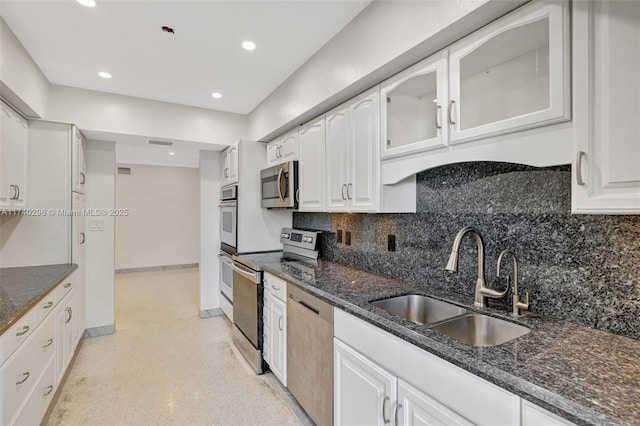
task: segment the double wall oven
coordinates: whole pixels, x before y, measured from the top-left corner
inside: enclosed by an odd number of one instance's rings
[[[222,187],[221,192],[219,208],[220,208],[220,227],[221,249],[218,255],[220,263],[220,286],[222,298],[221,303],[221,308],[230,319],[233,320],[233,282],[232,255],[237,252],[237,189],[237,185]]]

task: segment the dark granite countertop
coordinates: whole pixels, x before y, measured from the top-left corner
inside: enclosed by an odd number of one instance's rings
[[[319,261],[311,267],[305,263],[281,260],[280,253],[240,255],[259,265],[266,271],[293,283],[323,300],[403,339],[519,396],[577,424],[601,425],[608,424],[640,424],[640,341],[568,322],[542,317],[532,314],[516,320],[503,310],[485,308],[481,312],[525,325],[532,330],[526,335],[494,347],[473,347],[369,305],[369,301],[407,294],[425,294],[477,311],[473,306],[473,295],[463,295],[436,289],[425,292],[425,285],[382,276],[328,261]],[[435,275],[427,280],[443,279]]]
[[[21,267],[0,268],[0,334],[4,333],[17,320],[25,314],[42,299],[56,286],[77,268],[77,264],[57,264]]]

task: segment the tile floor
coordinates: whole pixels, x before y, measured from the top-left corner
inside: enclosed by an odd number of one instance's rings
[[[78,350],[78,354],[46,422],[50,425],[279,425],[309,423],[300,408],[272,374],[256,376],[232,344],[230,324],[226,317],[198,318],[198,269],[120,274],[116,275],[116,334],[85,339]]]

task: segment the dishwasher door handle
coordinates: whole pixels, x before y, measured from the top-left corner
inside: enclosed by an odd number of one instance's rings
[[[307,309],[318,315],[320,314],[319,310],[313,307],[301,300],[297,300],[290,294],[287,296],[290,298],[295,302],[301,305]]]

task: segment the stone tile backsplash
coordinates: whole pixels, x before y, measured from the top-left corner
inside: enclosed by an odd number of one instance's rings
[[[483,162],[448,165],[417,174],[417,214],[401,214],[294,213],[293,227],[321,229],[334,232],[325,237],[323,256],[327,259],[395,277],[405,278],[425,285],[425,292],[431,286],[468,294],[472,304],[477,266],[476,242],[474,238],[468,236],[463,240],[458,274],[448,274],[443,271],[455,234],[466,225],[480,229],[485,242],[485,276],[490,287],[501,288],[507,283],[503,280],[495,278],[497,257],[503,249],[509,248],[517,254],[519,261],[521,294],[529,290],[531,311],[639,339],[640,335],[640,216],[571,215],[571,166],[539,168],[515,164]],[[352,232],[352,245],[336,244],[335,231],[339,229]],[[396,235],[396,252],[387,251],[388,234]],[[502,301],[489,301],[493,305],[511,305],[511,293]],[[513,273],[509,260],[502,265],[504,276]]]

